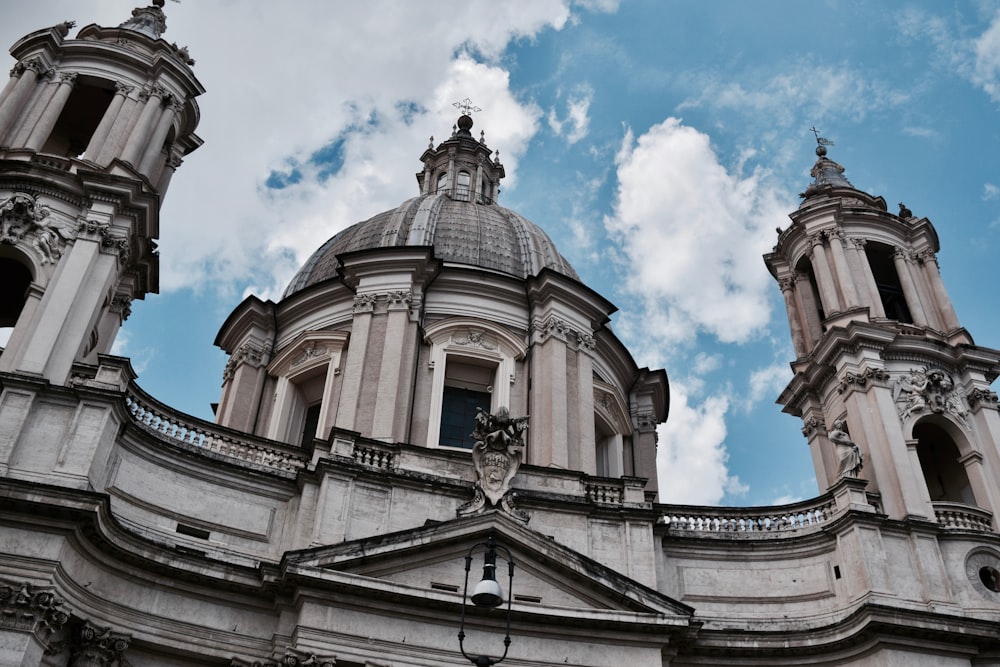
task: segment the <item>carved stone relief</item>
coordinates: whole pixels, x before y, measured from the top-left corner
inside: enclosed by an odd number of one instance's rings
[[[462,333],[453,334],[450,339],[455,345],[473,347],[494,351],[498,350],[498,346],[494,337],[482,330],[469,327],[469,329]]]
[[[492,507],[500,509],[520,521],[527,522],[529,517],[523,512],[514,507],[514,495],[509,484],[517,472],[522,461],[524,443],[523,434],[528,428],[528,416],[511,418],[506,407],[500,407],[495,415],[482,410],[477,413],[473,435],[475,442],[472,452],[472,459],[477,478],[474,499],[457,509],[460,516],[480,513]]]
[[[71,639],[54,643],[45,653],[55,655],[69,650],[70,654],[69,667],[131,667],[131,663],[125,658],[124,653],[129,647],[131,640],[130,635],[114,631],[110,628],[97,626],[89,621],[84,621]]]
[[[69,618],[69,613],[63,609],[64,601],[49,591],[36,591],[28,581],[18,585],[0,584],[0,629],[37,633],[44,641],[53,633],[59,631]]]
[[[247,342],[243,344],[232,354],[227,362],[223,372],[223,383],[227,382],[232,379],[236,369],[239,365],[245,363],[255,367],[263,366],[265,362],[266,351],[261,347]]]
[[[842,394],[851,389],[859,389],[864,390],[877,383],[883,383],[889,380],[889,374],[882,369],[868,368],[859,373],[847,372],[841,381],[838,386],[838,393]]]
[[[39,256],[42,264],[55,263],[61,256],[68,241],[72,240],[75,235],[70,225],[65,224],[50,215],[51,211],[48,207],[38,204],[34,197],[26,193],[15,193],[0,204],[0,243],[17,244],[23,239],[29,242]]]
[[[921,371],[913,370],[900,376],[894,385],[893,393],[900,419],[904,420],[911,416],[929,413],[941,414],[946,413],[957,419],[960,423],[965,424],[968,413],[961,396],[955,389],[954,381],[949,374],[939,368],[928,368]]]

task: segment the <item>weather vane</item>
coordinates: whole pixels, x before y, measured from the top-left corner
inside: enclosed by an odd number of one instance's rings
[[[814,133],[818,146],[831,146],[835,145],[833,141],[827,139],[819,136],[819,130],[814,126],[809,130]]]
[[[465,115],[469,115],[474,112],[480,112],[482,109],[472,103],[470,98],[466,97],[464,100],[453,103],[453,106],[460,110]]]

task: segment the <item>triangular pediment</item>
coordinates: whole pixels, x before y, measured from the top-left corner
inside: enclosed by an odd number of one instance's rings
[[[482,549],[472,549],[493,534],[498,545],[508,550],[515,565],[512,605],[526,612],[556,609],[663,616],[688,620],[694,612],[691,608],[619,573],[497,512],[339,544],[287,553],[283,560],[282,569],[301,583],[310,578],[333,585],[370,586],[373,595],[409,595],[446,602],[460,602],[465,584],[465,562],[471,548],[474,552],[468,582],[469,594],[482,577]],[[507,561],[498,553],[497,578],[506,592],[508,586]]]

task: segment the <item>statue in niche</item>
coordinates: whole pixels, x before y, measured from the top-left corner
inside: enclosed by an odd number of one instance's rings
[[[528,426],[528,416],[512,418],[507,408],[501,406],[494,415],[479,408],[472,435],[475,440],[472,452],[472,459],[477,478],[475,486],[475,495],[472,500],[459,508],[458,515],[468,515],[481,512],[490,507],[501,509],[521,521],[527,522],[528,516],[514,507],[510,483],[517,472],[522,460],[524,444],[523,435]]]
[[[840,459],[839,476],[857,478],[863,466],[863,455],[858,445],[852,441],[847,431],[845,420],[837,419],[833,425],[833,429],[829,431],[828,436],[830,440],[836,447]]]

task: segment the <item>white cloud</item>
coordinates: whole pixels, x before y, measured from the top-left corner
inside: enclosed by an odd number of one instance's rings
[[[730,474],[727,466],[728,456],[725,446],[726,434],[725,415],[730,404],[726,396],[713,396],[698,404],[689,404],[689,394],[685,386],[672,381],[670,416],[668,422],[659,428],[658,460],[659,500],[665,503],[703,504],[718,504],[725,495],[745,495],[750,489],[735,476]]]
[[[758,169],[747,176],[727,172],[712,149],[708,136],[670,117],[633,142],[629,132],[617,159],[619,185],[613,213],[604,220],[610,236],[620,245],[626,289],[642,307],[622,319],[624,328],[640,334],[654,345],[666,347],[679,342],[691,342],[701,330],[727,343],[747,341],[769,323],[772,283],[760,257],[772,246],[775,225],[785,224],[791,206],[769,182],[766,173]]]
[[[1000,186],[988,182],[983,185],[983,191],[982,200],[987,201],[994,200],[1000,197]]]
[[[995,102],[1000,102],[1000,12],[998,12],[989,26],[983,34],[973,42],[974,60],[972,71],[972,82],[980,86]]]
[[[800,122],[803,117],[817,118],[846,117],[859,122],[874,111],[900,107],[910,99],[910,93],[893,87],[888,82],[871,79],[861,72],[845,66],[834,66],[807,61],[797,63],[783,72],[762,77],[749,73],[739,81],[727,81],[712,73],[698,72],[690,75],[691,87],[699,91],[697,95],[686,100],[678,106],[679,111],[691,107],[738,110],[744,118],[752,116],[759,122],[765,122],[770,126],[787,127]]]
[[[777,362],[772,365],[756,369],[751,372],[749,381],[750,389],[747,399],[747,411],[751,410],[761,400],[769,397],[773,400],[785,387],[792,377],[792,373],[787,362]]]
[[[0,347],[5,347],[9,341],[10,336],[13,331],[13,327],[0,327]]]
[[[565,135],[568,144],[575,144],[586,136],[589,130],[589,109],[593,95],[593,90],[588,86],[584,85],[579,87],[566,99],[566,115],[565,119],[560,119],[555,108],[550,109],[547,118],[549,124],[554,133],[561,136]]]

